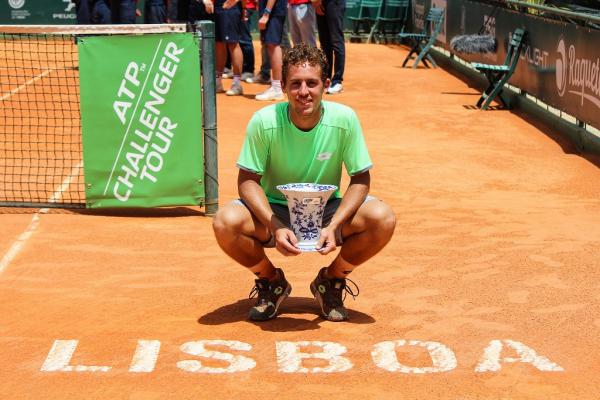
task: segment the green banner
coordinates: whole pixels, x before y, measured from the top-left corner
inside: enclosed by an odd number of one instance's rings
[[[146,207],[202,204],[204,199],[201,94],[198,42],[191,32],[155,35],[90,37],[78,39],[79,56],[84,169],[86,189],[86,202],[88,207]]]
[[[2,0],[0,3],[0,24],[75,24],[76,20],[75,3],[71,0]]]

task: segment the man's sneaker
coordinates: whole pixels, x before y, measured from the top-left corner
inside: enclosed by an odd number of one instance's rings
[[[342,83],[335,83],[329,87],[327,92],[330,94],[338,94],[342,92],[343,92],[343,87]]]
[[[254,74],[251,72],[243,72],[241,76],[241,80],[247,83],[253,83]]]
[[[250,309],[249,315],[249,319],[253,321],[265,321],[274,318],[277,314],[280,305],[291,293],[292,287],[286,279],[282,270],[277,268],[278,277],[276,281],[269,281],[267,278],[255,279],[255,286],[250,293],[249,298],[258,297],[256,305]]]
[[[229,90],[227,90],[226,95],[231,96],[238,96],[243,94],[243,89],[240,83],[236,84],[233,84]]]
[[[272,86],[270,86],[267,90],[262,93],[256,95],[255,97],[257,100],[264,101],[270,101],[283,100],[284,98],[284,94],[282,90],[281,89],[277,90]]]
[[[313,295],[319,304],[323,317],[328,320],[333,321],[346,321],[348,317],[346,308],[344,306],[343,301],[347,292],[354,298],[359,295],[359,290],[355,283],[348,279],[338,279],[340,278],[328,279],[325,276],[326,266],[319,271],[317,276],[310,285],[310,289]],[[356,293],[346,285],[346,281],[350,281],[356,288]]]
[[[264,75],[260,73],[253,77],[251,82],[247,80],[248,83],[265,84],[270,84],[271,80],[270,77]]]
[[[225,91],[223,87],[222,81],[218,80],[216,82],[216,93],[225,93]]]
[[[227,79],[232,79],[233,77],[233,72],[232,70],[228,68],[224,68],[224,70],[222,74],[222,78]]]

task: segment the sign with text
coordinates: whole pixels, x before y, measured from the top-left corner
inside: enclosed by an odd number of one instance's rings
[[[198,41],[191,33],[133,36],[91,37],[78,39],[84,167],[87,207],[146,207],[201,204],[204,198],[203,171],[203,155],[199,55]]]
[[[76,24],[76,16],[75,3],[71,0],[4,0],[0,2],[0,24]]]

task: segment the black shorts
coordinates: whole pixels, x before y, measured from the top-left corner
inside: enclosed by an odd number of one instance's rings
[[[289,228],[292,229],[291,225],[289,209],[287,205],[276,203],[270,203],[269,204],[275,216]],[[335,198],[329,200],[326,204],[322,219],[322,227],[325,227],[329,225],[333,216],[337,210],[341,202],[342,198]],[[341,231],[343,227],[340,227],[335,231],[336,243],[339,246],[343,244],[343,239]],[[263,243],[263,246],[269,248],[275,247],[275,238],[272,236],[267,242]],[[378,199],[375,196],[368,195],[363,202],[363,205],[369,201]],[[242,205],[248,208],[241,198],[233,201],[233,203]]]
[[[215,12],[215,34],[217,42],[238,43],[242,37],[243,23],[241,17],[241,11],[239,7],[234,7],[230,9],[222,9]]]
[[[261,42],[267,44],[271,44],[280,45],[282,41],[283,33],[283,28],[285,21],[286,16],[271,15],[265,29],[260,31]]]

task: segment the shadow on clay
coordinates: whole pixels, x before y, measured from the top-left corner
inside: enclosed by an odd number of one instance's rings
[[[234,303],[222,306],[198,318],[197,323],[204,325],[218,325],[243,321],[254,324],[266,331],[278,332],[289,331],[302,331],[319,329],[321,323],[335,323],[321,319],[319,307],[314,298],[302,297],[290,297],[281,304],[277,318],[268,321],[260,322],[248,321],[248,311],[255,303],[257,299],[247,299],[239,300]],[[348,320],[343,323],[360,324],[367,324],[374,323],[375,319],[368,315],[348,308]],[[303,317],[297,318],[289,316],[297,314],[314,314],[314,318],[308,319]],[[345,305],[349,307],[351,299],[346,299]]]

